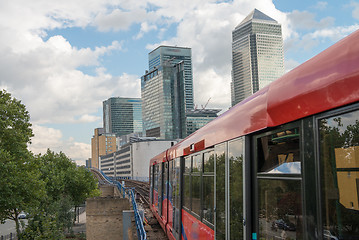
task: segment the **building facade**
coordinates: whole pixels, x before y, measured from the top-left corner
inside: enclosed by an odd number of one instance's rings
[[[221,111],[221,109],[191,109],[193,110],[188,110],[186,113],[186,124],[187,136],[188,136],[218,117],[217,113]]]
[[[232,31],[232,77],[231,88],[232,106],[243,100],[271,82],[283,75],[284,71],[283,43],[282,36],[281,25],[275,20],[256,9],[255,9]]]
[[[149,169],[150,159],[170,147],[176,143],[176,141],[160,140],[149,140],[138,138],[138,141],[130,142],[122,146],[121,149],[113,153],[108,154],[101,157],[101,170],[108,176],[112,178],[119,179],[132,179],[142,181],[149,181]]]
[[[191,48],[180,47],[172,46],[160,46],[149,53],[149,70],[150,72],[167,62],[171,64],[176,64],[180,62],[184,62],[184,78],[185,80],[184,85],[184,89],[185,103],[186,109],[194,109],[193,86],[193,80],[192,61],[192,57]]]
[[[103,123],[104,129],[106,133],[113,133],[119,136],[137,132],[142,132],[142,100],[139,98],[132,98],[112,97],[107,100],[103,101]]]
[[[103,128],[96,128],[94,131],[94,135],[91,140],[91,159],[89,164],[90,166],[91,167],[99,169],[100,165],[99,162],[100,156],[108,154],[116,151],[116,138],[115,134],[111,134],[105,133]]]
[[[145,75],[141,77],[141,96],[143,101],[142,108],[143,130],[146,137],[156,137],[160,139],[175,139],[182,138],[186,135],[185,116],[184,83],[184,62],[173,64],[167,62],[155,68],[151,71],[146,71]]]

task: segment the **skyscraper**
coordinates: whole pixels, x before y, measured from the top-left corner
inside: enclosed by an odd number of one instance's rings
[[[271,82],[280,77],[284,72],[283,44],[281,26],[278,22],[256,9],[255,9],[232,31],[232,77],[231,88],[232,106],[243,100]]]
[[[131,133],[142,132],[142,103],[141,99],[137,98],[132,98],[112,97],[107,100],[103,101],[103,121],[104,129],[105,133],[113,133],[117,136],[125,135]]]
[[[157,137],[161,139],[173,139],[184,138],[186,131],[185,121],[184,78],[185,73],[184,66],[184,62],[173,64],[170,62],[165,62],[153,69],[141,77],[141,95],[143,102],[142,108],[143,118],[143,125],[144,131],[147,137]]]
[[[160,46],[149,53],[149,71],[153,71],[153,69],[158,67],[166,62],[170,61],[173,65],[183,61],[184,65],[184,77],[185,81],[184,86],[184,90],[185,102],[186,110],[194,108],[193,89],[193,78],[192,65],[191,48],[180,47],[172,46]]]

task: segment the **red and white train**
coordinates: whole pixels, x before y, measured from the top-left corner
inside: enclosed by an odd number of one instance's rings
[[[350,35],[241,102],[208,124],[177,144],[152,159],[150,163],[151,209],[170,239],[359,239],[359,30]]]

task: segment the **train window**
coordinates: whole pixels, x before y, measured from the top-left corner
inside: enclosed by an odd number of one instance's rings
[[[162,215],[167,217],[168,219],[167,213],[168,215],[168,211],[166,211],[168,208],[167,204],[168,204],[169,193],[168,190],[169,192],[168,186],[169,188],[169,176],[168,172],[169,168],[169,162],[165,162],[164,164],[163,162],[163,191],[162,196],[163,194],[162,202],[164,205],[162,208]]]
[[[158,165],[155,165],[153,166],[154,170],[154,188],[157,192],[158,190]]]
[[[172,177],[172,181],[171,185],[172,189],[173,209],[173,225],[176,232],[179,232],[180,222],[179,223],[180,217],[180,168],[180,159],[178,158],[174,160],[173,159]]]
[[[258,139],[258,144],[259,152],[258,171],[259,173],[282,174],[301,174],[301,163],[299,153],[299,137],[298,128],[297,128],[287,130],[275,133]]]
[[[216,170],[215,168],[216,174],[216,199],[215,203],[216,208],[215,217],[216,221],[215,231],[216,239],[225,239],[225,228],[226,224],[225,219],[226,219],[225,204],[225,182],[226,184],[225,178],[226,146],[227,146],[225,142],[224,144],[220,144],[215,146],[215,152],[216,160],[215,158],[216,166]]]
[[[259,235],[259,239],[302,239],[302,215],[301,186],[301,182],[295,179],[291,180],[287,179],[258,179],[259,204],[259,224],[260,228]]]
[[[183,170],[187,173],[191,172],[192,164],[191,157],[186,157],[185,160],[185,170]]]
[[[201,176],[199,175],[192,175],[191,178],[192,193],[191,198],[191,202],[192,212],[193,212],[199,216],[200,216],[201,206]]]
[[[159,169],[159,165],[154,165],[154,192],[153,199],[155,207],[158,209],[159,205],[158,207],[158,179]]]
[[[228,150],[229,172],[229,209],[229,213],[230,239],[242,239],[243,237],[243,183],[243,139],[238,139],[228,143]]]
[[[153,203],[153,183],[154,185],[153,172],[154,167],[153,165],[151,166],[150,167],[149,181],[150,185],[150,194],[149,198],[151,203]]]
[[[204,173],[214,173],[214,153],[212,152],[208,152],[204,153],[204,160],[203,169]]]
[[[322,210],[323,234],[323,239],[358,239],[359,237],[359,149],[359,111],[352,112],[320,120],[319,122],[320,144],[321,195],[322,202],[321,205]]]
[[[200,154],[193,156],[193,160],[192,164],[193,164],[192,168],[192,172],[194,173],[198,173],[202,171],[202,155]]]
[[[191,177],[190,173],[191,169],[191,157],[185,157],[185,171],[183,175],[184,176],[183,197],[183,206],[188,209],[191,209]]]
[[[202,159],[202,154],[197,154],[192,157],[192,161],[191,188],[192,195],[191,196],[191,211],[199,216],[201,215],[201,179]]]
[[[294,128],[274,133],[261,137],[257,138],[257,190],[258,203],[257,208],[258,220],[258,239],[302,239],[303,230],[302,215],[302,192],[300,142],[299,128]]]
[[[210,152],[206,152],[204,153],[203,178],[203,219],[210,223],[210,224],[214,224],[214,153],[215,152],[211,151]]]
[[[162,177],[163,172],[162,163],[161,163],[159,164],[158,165],[158,211],[161,216],[162,212],[162,208],[163,194],[163,175]]]

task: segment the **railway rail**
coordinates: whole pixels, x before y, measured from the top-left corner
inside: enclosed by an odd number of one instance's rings
[[[130,180],[126,179],[127,180],[121,180],[125,182],[125,186],[128,187],[134,187],[134,188],[136,195],[136,201],[138,201],[146,205],[145,207],[149,208],[149,193],[150,191],[148,182],[143,182],[134,180]]]

